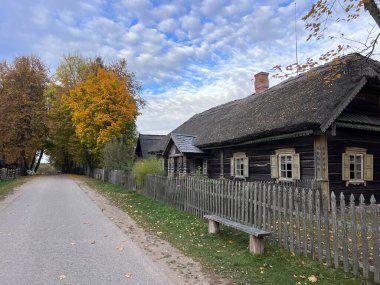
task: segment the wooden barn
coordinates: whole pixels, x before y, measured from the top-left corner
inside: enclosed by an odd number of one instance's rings
[[[189,175],[201,172],[211,178],[241,179],[249,181],[262,180],[271,180],[291,182],[312,179],[317,180],[320,184],[323,192],[327,193],[332,190],[356,195],[363,193],[366,199],[372,194],[380,201],[380,63],[357,54],[351,54],[336,62],[317,67],[305,73],[291,78],[269,89],[268,73],[255,74],[255,93],[245,98],[224,104],[195,115],[153,146],[150,151],[164,156],[168,175]]]

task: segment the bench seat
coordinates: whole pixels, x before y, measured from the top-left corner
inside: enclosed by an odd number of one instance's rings
[[[249,245],[250,251],[254,254],[262,254],[264,251],[264,236],[270,236],[271,234],[270,232],[266,231],[253,227],[245,225],[214,215],[206,215],[204,216],[209,222],[209,233],[214,234],[218,233],[220,229],[219,224],[222,224],[229,227],[234,228],[241,231],[250,234]]]

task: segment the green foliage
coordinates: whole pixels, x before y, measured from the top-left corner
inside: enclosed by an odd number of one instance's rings
[[[137,160],[133,167],[132,172],[136,179],[137,186],[140,190],[142,186],[143,185],[144,179],[147,174],[150,174],[163,175],[164,173],[163,165],[162,160],[152,158],[149,159]]]
[[[48,163],[44,163],[42,164],[41,164],[37,172],[37,174],[48,175],[52,175],[57,174],[57,170],[54,166],[54,165]]]
[[[89,184],[110,197],[115,203],[132,217],[139,225],[166,240],[187,255],[197,260],[207,269],[218,274],[231,278],[237,284],[311,284],[314,276],[317,284],[372,284],[372,281],[356,278],[350,273],[346,273],[340,269],[328,268],[323,264],[276,247],[266,241],[265,252],[262,256],[254,256],[248,252],[248,235],[239,231],[224,227],[218,235],[210,235],[207,231],[207,221],[188,213],[163,204],[135,192],[128,191],[123,187],[92,179],[88,179]]]
[[[134,152],[134,139],[127,140],[125,139],[113,139],[113,140],[105,144],[101,154],[102,158],[101,167],[108,169],[115,169],[129,171],[131,170],[133,164]],[[130,137],[134,138],[132,135]]]
[[[106,66],[100,57],[92,58],[85,58],[79,55],[66,55],[56,70],[53,82],[45,92],[49,107],[49,116],[50,142],[47,152],[50,157],[50,161],[64,172],[71,172],[74,168],[86,166],[95,167],[101,166],[110,168],[131,169],[131,150],[135,140],[136,118],[143,103],[140,93],[141,88],[133,73],[128,70],[126,60],[121,59]]]
[[[6,180],[7,181],[0,180],[0,201],[4,199],[7,195],[13,192],[14,188],[20,186],[31,179],[32,179],[29,175],[29,177],[24,176],[16,179]]]

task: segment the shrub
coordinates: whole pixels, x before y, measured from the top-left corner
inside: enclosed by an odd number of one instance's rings
[[[139,189],[141,189],[143,185],[144,179],[147,174],[164,175],[164,173],[163,164],[161,159],[151,158],[149,159],[145,159],[136,161],[133,167],[132,172],[135,177],[138,190]]]

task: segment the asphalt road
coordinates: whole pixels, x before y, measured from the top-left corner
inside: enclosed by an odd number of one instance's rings
[[[135,246],[124,232],[114,225],[77,185],[73,180],[66,176],[48,176],[34,179],[23,186],[19,193],[18,197],[5,207],[0,208],[0,285],[63,284],[79,285],[84,284],[176,284],[175,280],[171,280],[145,255],[143,251]]]

